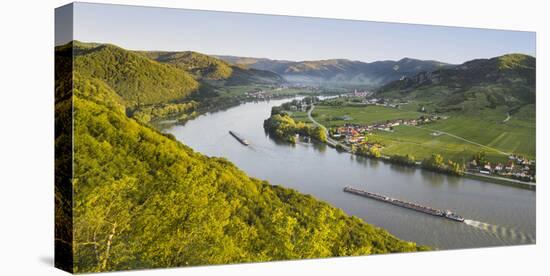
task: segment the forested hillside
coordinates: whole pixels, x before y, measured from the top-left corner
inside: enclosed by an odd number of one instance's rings
[[[536,97],[535,92],[536,76],[535,72],[536,64],[535,58],[527,55],[519,54],[510,54],[488,59],[480,59],[469,61],[455,67],[420,73],[414,76],[405,78],[388,84],[379,90],[379,95],[383,97],[390,97],[404,99],[429,100],[435,104],[440,111],[464,110],[473,105],[477,109],[486,107],[490,108],[503,107],[508,108],[512,113],[526,106],[534,107]]]
[[[141,51],[140,53],[159,62],[173,65],[185,71],[192,73],[196,78],[201,79],[219,80],[228,78],[232,75],[233,71],[230,65],[219,59],[191,51],[177,52],[153,52]]]
[[[278,85],[286,83],[285,79],[279,75],[273,72],[263,70],[259,70],[251,68],[246,69],[238,66],[232,66],[233,70],[231,77],[226,80],[225,85],[238,85],[255,84]]]
[[[191,51],[175,52],[153,51],[131,51],[109,44],[88,43],[76,41],[71,44],[56,47],[56,51],[68,55],[75,53],[74,68],[83,77],[101,79],[119,95],[126,109],[127,114],[145,123],[164,118],[175,119],[183,123],[203,112],[238,104],[239,98],[228,95],[227,91],[233,86],[242,86],[251,90],[258,85],[279,85],[286,82],[282,77],[273,72],[243,68],[229,64],[217,58]]]
[[[218,58],[195,52],[188,51],[180,52],[153,52],[141,51],[140,53],[159,62],[173,65],[187,72],[190,72],[197,79],[206,81],[210,81],[211,84],[226,85],[232,86],[236,85],[267,84],[276,85],[285,83],[284,79],[274,72],[255,69],[232,65]]]
[[[151,65],[151,72],[169,70],[155,62],[147,62],[132,55],[126,57],[134,62],[123,62],[112,58],[106,48],[96,49],[106,63],[98,67],[106,69],[121,66],[116,74],[108,70],[97,72],[85,67],[82,59],[74,74],[74,155],[73,206],[74,240],[61,241],[74,245],[74,272],[92,272],[131,269],[292,259],[375,254],[393,252],[405,252],[426,249],[409,242],[401,241],[384,230],[370,225],[355,217],[349,217],[342,211],[312,197],[250,177],[223,158],[211,158],[195,152],[169,135],[165,135],[144,124],[127,117],[125,104],[135,103],[125,95],[133,95],[123,80],[135,78],[134,71],[125,67]],[[56,106],[62,106],[71,99],[58,99]],[[70,127],[70,120],[60,121],[60,127]],[[62,136],[56,138],[56,144],[64,141]],[[58,224],[69,218],[60,216]],[[160,101],[159,97],[143,97]],[[116,89],[127,89],[124,94]]]
[[[136,105],[160,103],[182,98],[190,94],[199,88],[199,83],[188,73],[173,66],[162,64],[140,55],[109,44],[94,45],[79,43],[75,44],[75,52],[74,67],[82,76],[96,78],[103,80],[117,92],[124,100],[127,106],[131,107]]]

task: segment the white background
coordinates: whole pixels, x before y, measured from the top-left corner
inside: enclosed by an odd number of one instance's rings
[[[480,1],[461,0],[449,1],[413,1],[287,0],[255,0],[135,1],[97,1],[98,2],[247,12],[411,23],[537,31],[537,154],[538,179],[537,202],[537,245],[376,256],[236,265],[230,265],[117,273],[116,275],[232,275],[279,275],[283,274],[322,275],[358,275],[363,274],[398,275],[537,275],[548,274],[550,255],[547,224],[548,218],[548,191],[545,187],[549,179],[549,128],[548,124],[550,103],[547,78],[549,62],[549,30],[543,23],[550,24],[550,9],[544,6],[544,1]],[[65,273],[53,268],[53,188],[54,168],[53,87],[54,8],[69,2],[56,0],[32,1],[3,0],[0,9],[0,113],[0,275],[60,275]]]

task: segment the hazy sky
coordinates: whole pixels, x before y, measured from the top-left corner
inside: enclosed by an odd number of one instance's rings
[[[138,50],[191,50],[209,54],[230,55],[292,60],[314,60],[336,58],[344,58],[369,62],[379,60],[396,60],[406,57],[437,60],[452,63],[459,63],[476,58],[487,58],[514,52],[535,56],[535,32],[523,32],[404,24],[264,15],[128,6],[76,3],[74,7],[74,38],[85,42],[103,42],[115,44],[124,48]],[[56,44],[66,43],[61,36],[56,36]]]

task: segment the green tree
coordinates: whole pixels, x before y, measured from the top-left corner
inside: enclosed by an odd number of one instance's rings
[[[486,154],[485,151],[480,151],[476,153],[473,158],[479,166],[483,166],[487,164],[488,162],[486,158]]]
[[[376,158],[380,158],[381,156],[381,152],[379,148],[375,146],[371,146],[369,150],[369,155]]]
[[[390,157],[390,160],[395,163],[407,166],[412,166],[416,165],[416,161],[414,156],[409,154],[408,154],[404,156],[398,155],[394,155]]]
[[[448,163],[448,167],[451,172],[452,173],[456,175],[460,175],[460,176],[464,175],[465,171],[465,165],[460,163],[449,160]]]

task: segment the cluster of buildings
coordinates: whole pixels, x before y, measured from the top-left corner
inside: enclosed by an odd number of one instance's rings
[[[359,97],[366,98],[371,96],[375,93],[373,92],[365,90],[363,91],[358,91],[356,88],[351,95],[351,96],[355,97]]]
[[[394,127],[401,125],[415,126],[430,123],[439,120],[446,119],[448,118],[444,116],[430,115],[426,115],[416,119],[404,119],[388,120],[384,122],[381,122],[364,125],[356,124],[346,124],[343,126],[336,128],[331,135],[333,138],[341,140],[343,139],[345,143],[352,145],[364,141],[365,136],[375,131],[385,131],[392,132]]]
[[[478,172],[482,174],[491,175],[495,175],[516,178],[521,180],[530,181],[535,181],[536,174],[535,167],[535,160],[530,160],[524,157],[519,156],[515,155],[510,155],[507,162],[505,164],[501,163],[492,163],[488,162],[484,165],[480,164],[477,164],[476,160],[472,160],[469,165],[471,171]]]
[[[317,87],[314,87],[297,84],[290,85],[284,84],[279,85],[272,85],[264,86],[261,88],[255,88],[251,91],[245,92],[245,97],[249,99],[262,100],[280,97],[283,96],[288,96],[298,94],[303,91],[304,94],[306,90],[312,93],[322,93],[321,89]],[[289,92],[285,92],[282,91],[288,90],[293,89],[300,90],[293,93]],[[283,92],[284,93],[279,93],[279,92]]]
[[[290,101],[292,102],[283,103],[281,106],[282,109],[288,111],[298,111],[307,112],[311,107],[311,103],[319,100],[315,97],[306,97],[302,99],[301,100],[297,99]]]
[[[362,100],[364,101],[362,102],[368,105],[372,105],[388,107],[395,108],[399,108],[400,106],[408,104],[408,102],[392,103],[389,102],[384,99],[380,98],[372,98],[368,99]]]
[[[246,92],[245,94],[247,98],[257,99],[261,100],[270,98],[271,96],[271,94],[267,94],[265,91],[261,90],[258,90],[254,91]]]
[[[304,103],[301,103],[296,105],[291,105],[289,108],[290,111],[298,111],[307,112],[310,107],[311,106]]]
[[[374,96],[374,92],[365,90],[363,91],[354,90],[354,92],[349,93],[340,95],[341,97],[356,98],[360,98],[361,103],[368,105],[374,105],[387,107],[398,108],[402,105],[408,104],[408,102],[392,103],[389,101],[383,98],[377,98],[372,96]]]

